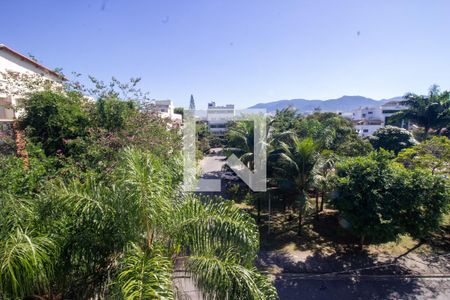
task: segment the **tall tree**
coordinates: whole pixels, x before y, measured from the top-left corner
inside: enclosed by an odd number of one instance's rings
[[[195,101],[193,95],[191,95],[190,98],[190,102],[189,109],[191,110],[195,110],[196,108]]]
[[[404,99],[401,103],[407,106],[407,109],[397,114],[395,118],[405,118],[424,128],[424,136],[426,139],[431,128],[437,131],[439,131],[444,128],[448,128],[450,123],[450,91],[441,91],[437,85],[434,85],[430,87],[428,95],[418,95],[410,93],[404,96]]]
[[[230,124],[229,129],[227,133],[228,146],[225,150],[236,155],[245,165],[251,169],[253,169],[254,164],[253,160],[254,142],[254,123],[250,121],[239,121],[234,123]]]
[[[279,161],[280,165],[278,169],[277,175],[280,188],[286,189],[291,191],[291,195],[296,198],[293,200],[298,204],[299,208],[298,227],[298,233],[301,234],[301,232],[303,221],[303,217],[306,207],[308,191],[313,181],[313,170],[317,162],[319,156],[318,155],[317,146],[311,138],[308,138],[301,140],[294,136],[291,143],[286,143],[282,142],[280,148],[281,152]]]

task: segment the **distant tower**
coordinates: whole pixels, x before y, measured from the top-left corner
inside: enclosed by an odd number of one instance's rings
[[[196,109],[195,102],[193,95],[191,95],[190,99],[190,103],[189,108],[190,110],[194,110]]]

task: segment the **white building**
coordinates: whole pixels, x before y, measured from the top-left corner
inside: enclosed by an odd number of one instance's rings
[[[181,114],[177,114],[174,112],[175,108],[175,107],[172,100],[155,100],[154,103],[154,109],[159,113],[162,118],[168,118],[175,122],[176,122],[181,124],[182,120],[182,116]]]
[[[208,103],[207,114],[206,119],[208,123],[210,132],[215,135],[222,136],[226,133],[226,124],[234,118],[235,114],[235,110],[234,105],[230,104],[223,106],[216,106],[215,102]]]
[[[61,84],[65,79],[62,75],[25,56],[0,43],[0,85],[7,88],[8,83],[5,79],[4,74],[11,72],[17,73],[23,75],[41,75],[44,79],[48,79]],[[10,129],[13,121],[21,113],[14,109],[22,100],[20,96],[3,93],[0,90],[0,133]]]
[[[351,117],[354,124],[356,130],[360,136],[364,137],[372,135],[376,130],[385,126],[387,118],[388,118],[398,112],[407,108],[396,101],[390,101],[380,106],[366,107],[361,107],[353,112]],[[406,123],[402,120],[399,126],[407,129],[410,125]]]

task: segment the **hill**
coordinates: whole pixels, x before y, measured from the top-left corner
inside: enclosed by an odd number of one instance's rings
[[[269,112],[273,112],[290,106],[296,108],[300,112],[312,112],[315,108],[319,108],[325,112],[335,112],[339,111],[344,112],[350,112],[362,106],[376,106],[381,105],[389,101],[400,100],[402,97],[397,97],[388,99],[376,100],[361,96],[343,96],[337,99],[319,100],[296,99],[286,100],[281,100],[264,103],[259,103],[249,108],[258,108],[265,109]]]

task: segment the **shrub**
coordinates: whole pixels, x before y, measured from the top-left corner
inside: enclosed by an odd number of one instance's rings
[[[337,164],[337,188],[333,203],[342,215],[351,225],[351,231],[363,239],[367,237],[373,240],[391,240],[400,234],[407,233],[419,238],[424,237],[427,233],[436,228],[450,201],[449,188],[441,177],[433,176],[430,172],[423,170],[409,170],[390,160],[390,156],[384,151],[377,153],[373,153],[367,157],[352,158]]]
[[[85,136],[87,128],[89,124],[89,119],[86,111],[83,110],[82,103],[82,98],[80,94],[74,93],[65,94],[48,91],[33,93],[24,103],[24,113],[20,120],[20,127],[26,130],[27,137],[35,144],[41,144],[44,150],[47,155],[53,155],[60,151],[65,151],[66,144],[65,141],[69,139],[74,139],[81,136]]]
[[[411,132],[405,129],[393,126],[387,126],[377,130],[369,139],[373,147],[378,150],[382,148],[386,150],[393,151],[396,155],[402,150],[413,146],[417,144],[417,142],[414,138]]]

